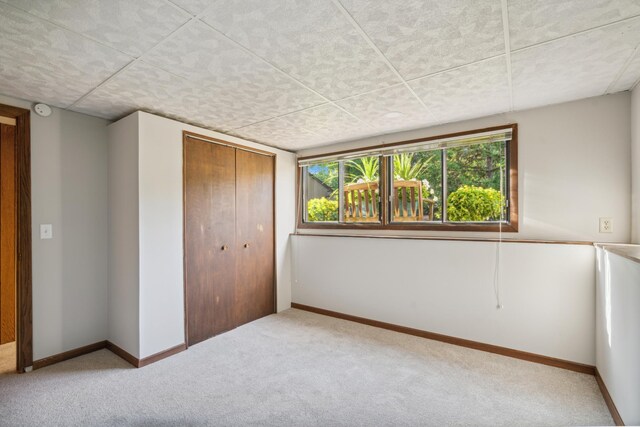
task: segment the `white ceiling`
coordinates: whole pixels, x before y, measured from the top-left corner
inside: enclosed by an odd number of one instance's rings
[[[0,93],[114,120],[140,109],[291,150],[566,101],[631,89],[640,79],[640,0],[171,0],[0,0]]]

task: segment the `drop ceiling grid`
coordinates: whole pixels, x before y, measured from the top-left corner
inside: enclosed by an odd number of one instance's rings
[[[514,108],[520,109],[600,95],[604,94],[624,66],[640,40],[640,19],[631,19],[577,35],[519,50],[512,53],[512,65],[514,92]]]
[[[36,97],[40,100],[65,109],[85,93],[98,85],[130,62],[131,57],[120,52],[41,19],[5,3],[0,3],[0,68],[3,90],[16,97],[28,99]]]
[[[71,31],[134,57],[138,57],[148,50],[189,20],[191,16],[168,1],[146,0],[111,0],[107,2],[99,0],[58,0],[52,1],[30,0],[2,0],[7,3],[28,13],[67,29]]]
[[[8,49],[12,37],[7,37],[7,24],[0,28],[0,74],[3,78],[0,89],[10,95],[46,102],[91,114],[116,118],[138,107],[207,127],[247,135],[282,135],[288,131],[287,148],[301,149],[309,146],[458,120],[465,115],[455,112],[461,110],[472,116],[505,109],[500,90],[516,99],[506,110],[517,109],[628,89],[638,82],[640,74],[639,33],[633,21],[640,15],[640,3],[634,0],[595,0],[565,1],[559,7],[556,1],[494,0],[436,2],[432,0],[411,0],[374,3],[361,0],[252,0],[240,3],[227,0],[143,0],[139,2],[113,1],[114,11],[97,8],[68,12],[79,0],[56,0],[48,3],[31,0],[0,0],[0,8],[12,7],[13,14],[3,13],[1,18],[28,21],[43,34],[52,34],[71,48],[58,53],[57,58],[38,57],[37,31],[19,43],[32,49]],[[270,16],[296,9],[302,1],[305,16],[327,17],[327,22],[305,21],[286,30],[309,40],[319,40],[310,30],[324,29],[326,49],[289,51],[305,57],[288,61],[260,44],[275,41],[288,46],[296,43],[269,27],[255,47],[241,38],[248,38],[219,17],[263,7]],[[176,60],[166,59],[173,49],[180,50],[181,37],[203,24],[232,45],[219,64],[206,58],[191,59],[214,77],[191,73]],[[321,55],[336,53],[343,63],[352,46],[365,67],[354,74],[356,90],[335,83],[345,82],[331,61]],[[301,71],[310,64],[320,64],[319,83],[335,92],[314,89],[315,81],[304,81]],[[120,27],[130,28],[133,22],[143,36],[118,33]],[[405,115],[402,120],[384,119],[384,114],[397,111]],[[418,45],[424,35],[444,42]],[[475,112],[476,105],[489,96],[492,103]],[[491,11],[478,28],[479,10]],[[461,17],[459,22],[444,19],[457,10]],[[124,10],[132,14],[121,22],[114,18]],[[281,141],[268,138],[259,141],[277,146]],[[501,44],[501,50],[492,51],[492,42]],[[451,55],[449,60],[438,62],[442,55]],[[426,57],[419,49],[426,49],[433,54]],[[151,22],[160,22],[156,28],[147,28]],[[64,60],[77,63],[64,68]],[[381,22],[388,27],[371,29]],[[159,1],[162,17],[155,12]],[[101,24],[94,28],[82,21]],[[442,22],[428,21],[439,15]],[[467,44],[477,46],[470,54]],[[413,111],[419,105],[424,115]],[[330,34],[338,29],[346,34]],[[469,34],[480,40],[469,41]]]
[[[241,104],[246,108],[249,116],[253,117],[253,123],[322,104],[325,100],[274,69],[243,50],[238,48],[201,21],[197,21],[170,40],[163,42],[144,56],[145,62],[182,77],[192,82],[215,92],[218,102],[226,105]],[[180,55],[173,54],[181,51]]]
[[[268,65],[278,72],[295,82],[299,85],[323,99],[324,103],[333,105],[335,107],[341,110],[345,113],[349,115],[355,120],[360,122],[365,125],[367,124],[360,119],[338,105],[333,101],[322,94],[304,84],[304,83],[280,68],[276,65],[262,57],[243,45],[230,38],[225,34],[221,32],[206,21],[201,21],[204,23],[212,28],[212,29],[249,54]],[[211,5],[202,13],[204,13],[211,7]],[[272,118],[275,119],[279,118],[281,116],[277,116]],[[261,121],[256,123],[263,122]]]

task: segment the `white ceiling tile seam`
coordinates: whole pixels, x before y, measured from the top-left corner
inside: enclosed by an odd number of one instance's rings
[[[136,63],[140,61],[144,62],[142,59],[147,53],[152,51],[156,47],[176,34],[196,20],[195,18],[191,18],[173,31],[164,38],[158,42],[141,55],[133,60],[99,84],[90,91],[82,96],[71,105],[65,109],[70,109],[74,107],[103,86],[121,74],[132,66]],[[153,67],[160,69],[165,72],[169,71],[163,70],[159,67]],[[154,66],[150,64],[146,65]],[[175,76],[181,78],[181,76]],[[169,73],[172,74],[176,75],[173,73]]]
[[[32,13],[22,8],[18,7],[3,0],[0,0],[3,4],[9,7],[31,16],[32,17],[68,32],[72,33],[84,39],[100,45],[101,46],[112,50],[120,54],[128,56],[132,59],[137,59],[136,55],[121,50],[115,47],[94,38],[78,32],[65,26],[55,22]]]
[[[597,31],[603,29],[615,26],[622,24],[626,22],[630,22],[635,20],[640,19],[640,15],[636,15],[631,17],[626,18],[613,22],[593,27],[583,30],[551,39],[520,48],[512,50],[511,53],[518,53],[538,47],[554,43],[555,42],[560,41],[582,35]]]
[[[331,0],[333,4],[337,7],[345,18],[350,22],[353,27],[385,63],[390,69],[413,95],[428,113],[430,112],[423,100],[417,95],[398,71],[396,68],[371,39],[369,36],[339,0]]]
[[[502,0],[501,4],[502,12],[503,27],[505,50],[505,58],[507,70],[508,87],[509,93],[510,107],[510,111],[512,111],[514,106],[513,97],[513,87],[512,78],[511,57],[510,34],[509,16],[507,0]]]
[[[301,87],[308,90],[316,95],[320,97],[328,103],[336,107],[360,122],[361,122],[371,127],[370,123],[365,122],[360,119],[336,104],[335,102],[314,89],[306,85],[298,79],[292,76],[268,60],[256,54],[250,49],[226,35],[209,23],[201,19],[199,20],[217,33],[247,53],[268,65],[283,75],[292,80]],[[306,109],[315,108],[319,106],[317,105]],[[318,105],[324,105],[323,103]]]
[[[640,50],[640,44],[635,47],[635,48],[629,56],[625,63],[620,69],[613,80],[602,95],[610,93],[624,74],[637,55]]]

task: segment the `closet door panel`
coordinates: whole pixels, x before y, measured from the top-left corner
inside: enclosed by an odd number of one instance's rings
[[[194,344],[235,327],[234,313],[236,273],[235,246],[235,149],[187,137],[185,144],[185,271],[187,315],[188,345]]]
[[[237,221],[236,230],[237,245],[236,314],[236,323],[240,325],[275,312],[274,273],[274,157],[267,156],[241,150],[237,150],[236,159],[236,215]]]

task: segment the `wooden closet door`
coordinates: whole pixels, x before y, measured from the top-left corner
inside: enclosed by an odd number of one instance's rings
[[[184,147],[185,213],[185,280],[188,346],[194,344],[235,327],[234,312],[236,272],[235,206],[236,202],[235,149],[191,138],[186,138]]]
[[[0,345],[15,341],[16,317],[16,197],[15,160],[16,126],[0,124],[0,264]]]
[[[274,157],[238,150],[236,156],[236,183],[237,253],[236,304],[236,324],[240,325],[275,312],[274,265]]]

